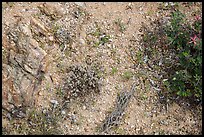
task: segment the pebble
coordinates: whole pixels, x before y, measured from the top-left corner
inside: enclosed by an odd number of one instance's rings
[[[140,131],[140,128],[137,128],[136,131]]]
[[[164,6],[167,7],[168,6],[168,2],[166,2]]]
[[[138,9],[141,11],[144,9],[141,7]]]
[[[58,101],[54,100],[50,100],[50,101],[53,105],[55,109],[58,104],[59,104]]]
[[[84,131],[87,132],[89,130],[86,128],[84,128]]]
[[[79,41],[81,45],[85,45],[85,40],[81,38],[80,37]]]
[[[61,110],[61,114],[64,115],[67,113],[63,110],[62,112]]]
[[[85,6],[85,3],[83,2],[73,2],[77,5],[83,7]]]
[[[37,94],[41,96],[43,95],[43,92],[41,91]]]
[[[58,105],[59,104],[57,100],[51,100],[49,101],[53,104],[57,104]]]
[[[170,5],[173,6],[175,5],[173,2],[169,2]]]
[[[75,115],[71,115],[71,119],[70,117],[71,121],[71,125],[72,124],[76,123],[77,120],[75,119],[77,119]]]
[[[31,36],[31,31],[27,25],[21,25],[20,28],[23,33],[27,36]]]
[[[86,108],[85,104],[83,107],[83,110],[87,109]]]
[[[100,118],[99,121],[102,122],[104,120]]]
[[[50,41],[54,41],[54,37],[52,36],[50,36],[49,39]]]

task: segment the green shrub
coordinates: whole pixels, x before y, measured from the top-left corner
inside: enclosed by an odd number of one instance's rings
[[[171,14],[170,19],[166,22],[162,23],[164,20],[160,19],[152,23],[159,23],[152,29],[148,28],[144,33],[143,37],[142,42],[144,46],[144,54],[143,56],[147,55],[149,59],[148,66],[154,69],[155,73],[163,73],[163,80],[166,79],[163,83],[167,90],[167,92],[173,95],[177,95],[183,97],[192,97],[198,101],[202,101],[202,18],[199,16],[195,16],[193,22],[188,21],[186,16],[178,10],[174,10]],[[160,63],[161,59],[163,61]],[[152,64],[149,63],[152,62]]]
[[[178,57],[178,66],[176,71],[175,69],[175,74],[169,79],[170,89],[175,92],[180,96],[192,96],[192,95],[201,100],[202,94],[202,31],[201,33],[202,23],[201,18],[197,16],[195,21],[194,21],[192,25],[186,23],[185,17],[181,12],[177,11],[176,11],[172,13],[171,20],[171,25],[167,26],[165,32],[169,40],[174,40],[168,42],[172,42],[171,47],[171,48],[175,49],[176,54]]]

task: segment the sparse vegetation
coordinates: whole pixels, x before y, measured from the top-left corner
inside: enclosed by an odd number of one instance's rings
[[[127,71],[123,73],[122,76],[125,80],[129,80],[133,75],[134,74],[130,71]]]
[[[119,31],[123,33],[125,30],[126,32],[126,27],[124,23],[123,24],[122,19],[119,18],[114,22],[117,26],[118,24],[119,30]]]
[[[115,67],[113,67],[111,71],[111,73],[113,76],[116,72],[117,74],[118,69]]]
[[[94,32],[90,34],[98,39],[95,41],[93,41],[93,46],[95,47],[99,47],[100,45],[104,45],[109,42],[110,42],[110,37],[111,39],[110,35],[106,35],[108,34],[102,32],[101,28],[97,25],[95,26],[97,26],[95,32]]]
[[[141,2],[135,3],[130,2],[106,3],[63,2],[57,3],[48,2],[42,3],[2,2],[2,9],[2,86],[2,135],[50,135],[73,134],[153,134],[157,135],[178,134],[202,134],[202,35],[202,2],[165,2],[145,3]]]
[[[92,92],[100,92],[101,85],[100,80],[100,79],[97,74],[95,70],[89,66],[75,65],[74,66],[70,66],[70,67],[67,71],[67,75],[65,79],[63,90],[65,93],[66,98],[69,98],[81,96],[82,97]]]
[[[30,135],[53,135],[62,134],[62,133],[59,128],[58,122],[63,118],[58,114],[59,112],[51,110],[51,109],[38,110],[34,108],[27,110],[27,112],[26,117],[25,117],[21,119],[14,117],[12,117],[12,119],[10,122],[10,129],[5,129],[3,130],[3,134],[13,134]]]

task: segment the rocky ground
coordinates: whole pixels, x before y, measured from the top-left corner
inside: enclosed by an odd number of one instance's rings
[[[67,76],[68,68],[73,65],[92,66],[98,70],[97,73],[100,77],[100,92],[89,94],[83,98],[74,98],[69,101],[68,109],[61,109],[62,114],[58,129],[62,130],[62,134],[149,134],[202,134],[202,105],[193,105],[184,100],[174,102],[159,95],[158,93],[161,89],[156,88],[153,84],[157,84],[151,75],[156,75],[154,71],[150,71],[149,66],[145,64],[139,65],[141,60],[135,59],[131,55],[138,53],[142,47],[140,41],[143,31],[141,27],[149,24],[161,16],[168,17],[168,10],[161,12],[160,8],[162,4],[165,8],[173,3],[152,3],[137,2],[133,3],[119,2],[105,2],[101,3],[87,2],[71,2],[49,3],[20,2],[18,3],[2,3],[2,59],[2,100],[3,112],[2,119],[3,123],[2,128],[12,134],[21,134],[28,133],[23,131],[19,132],[19,127],[23,128],[20,123],[26,118],[27,114],[31,108],[35,108],[40,111],[48,107],[52,104],[61,106],[66,100],[63,89]],[[129,91],[132,85],[135,81],[139,81],[136,91],[125,111],[123,119],[118,127],[112,129],[106,133],[101,133],[98,129],[108,114],[113,110],[118,93],[122,91]],[[201,4],[196,4],[180,3],[180,8],[187,16],[201,11]]]

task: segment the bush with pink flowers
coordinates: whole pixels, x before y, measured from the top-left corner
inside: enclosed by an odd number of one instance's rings
[[[180,96],[193,96],[200,100],[201,100],[202,94],[202,20],[200,16],[195,16],[195,19],[192,25],[189,24],[185,22],[185,16],[180,12],[178,11],[172,12],[171,23],[166,29],[165,32],[166,33],[168,38],[169,38],[174,41],[169,41],[173,44],[170,44],[171,48],[175,49],[176,54],[178,57],[178,64],[177,69],[176,69],[174,74],[168,80],[171,91],[175,92]]]
[[[162,81],[166,91],[172,95],[177,95],[181,97],[189,97],[194,100],[199,102],[202,101],[202,19],[201,15],[194,15],[191,20],[187,22],[187,17],[178,10],[174,10],[171,14],[170,18],[167,23],[161,23],[162,18],[158,20],[159,24],[151,30],[145,33],[143,39],[143,43],[145,50],[146,54],[149,58],[151,62],[159,62],[162,58],[163,62],[162,65],[158,65],[157,67],[162,70],[165,74]],[[149,65],[156,69],[153,64]],[[170,59],[169,63],[167,63],[167,59]],[[190,21],[193,21],[191,24]]]

